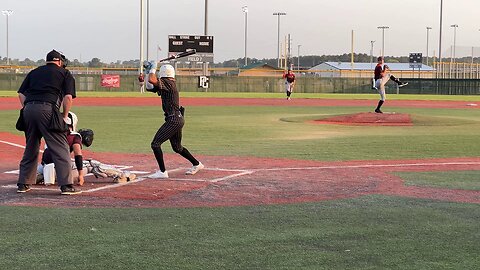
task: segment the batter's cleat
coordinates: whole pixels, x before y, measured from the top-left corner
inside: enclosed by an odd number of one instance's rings
[[[204,168],[204,166],[201,162],[197,165],[193,166],[188,170],[187,170],[185,174],[188,175],[193,175],[197,173],[199,171]]]
[[[376,109],[375,112],[375,113],[379,113],[382,114],[383,113],[380,109]]]
[[[17,184],[17,193],[25,193],[31,190],[30,186],[27,184]]]
[[[156,179],[165,179],[169,178],[168,173],[167,171],[163,172],[159,170],[157,171],[153,174],[147,176],[147,178]]]
[[[61,189],[61,195],[74,195],[82,193],[82,191],[74,188],[72,184],[68,184],[70,185],[62,185],[60,189]]]
[[[399,88],[403,87],[409,84],[408,82],[402,83],[404,82],[400,82],[398,85]]]

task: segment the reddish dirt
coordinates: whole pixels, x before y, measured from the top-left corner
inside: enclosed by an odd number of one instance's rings
[[[480,158],[431,159],[427,160],[325,162],[246,157],[199,156],[200,160],[207,165],[206,169],[193,176],[185,176],[184,172],[189,166],[179,155],[166,154],[167,168],[180,170],[171,172],[168,180],[147,180],[135,181],[123,186],[116,186],[107,179],[96,179],[91,176],[87,177],[87,183],[81,188],[86,192],[76,196],[60,196],[57,186],[34,186],[35,189],[25,194],[17,194],[15,186],[17,175],[3,173],[17,168],[23,149],[0,142],[0,205],[27,205],[59,207],[199,207],[231,206],[312,202],[358,197],[373,194],[432,199],[444,201],[472,203],[480,204],[480,191],[458,190],[425,187],[405,186],[402,179],[391,173],[399,171],[431,171],[480,170]],[[131,165],[133,170],[152,171],[157,167],[152,154],[130,154],[96,153],[86,152],[85,155],[109,164]],[[22,144],[23,137],[0,132],[0,140]],[[105,188],[105,189],[91,192],[91,189]],[[233,176],[243,172],[243,175]]]
[[[310,121],[318,124],[330,124],[347,125],[370,126],[413,126],[410,115],[406,114],[396,113],[385,113],[383,114],[373,113],[360,113],[345,115],[336,116],[318,120]]]
[[[293,99],[288,101],[284,99],[258,98],[181,98],[182,105],[187,106],[231,106],[233,103],[236,106],[346,106],[350,107],[355,106],[376,106],[376,100],[354,100],[332,99]],[[73,106],[160,106],[161,102],[159,97],[148,97],[126,98],[99,98],[79,97],[74,100]],[[475,104],[479,102],[453,101],[429,101],[407,100],[387,100],[385,106],[389,107],[411,107],[434,108],[453,108],[478,109],[480,106],[470,106],[469,104]],[[13,109],[20,109],[18,98],[0,98],[0,110]]]
[[[108,179],[97,179],[87,176],[87,183],[81,188],[85,192],[76,196],[60,196],[58,188],[53,186],[34,186],[33,190],[25,194],[17,194],[15,185],[18,175],[4,173],[16,169],[23,153],[22,148],[0,142],[0,205],[16,205],[64,207],[170,207],[229,206],[313,202],[356,197],[373,194],[432,199],[453,202],[480,203],[480,191],[456,190],[437,188],[405,186],[402,180],[392,173],[398,171],[427,171],[480,170],[480,157],[419,160],[326,162],[247,157],[198,156],[200,160],[206,165],[206,169],[193,176],[185,176],[184,172],[189,165],[179,155],[166,154],[167,169],[181,169],[170,173],[171,178],[167,180],[138,180],[122,186],[112,184]],[[182,104],[188,106],[227,106],[233,104],[243,106],[374,106],[373,101],[369,100],[295,99],[289,101],[277,99],[182,98]],[[85,150],[85,156],[110,164],[133,166],[132,170],[149,171],[155,170],[156,166],[153,155],[147,154],[93,153]],[[74,106],[156,106],[161,104],[158,97],[147,98],[79,98],[74,101]],[[401,107],[449,108],[477,108],[465,102],[441,101],[388,101],[388,106]],[[0,110],[19,109],[18,98],[0,98]],[[24,137],[7,133],[0,133],[0,141],[4,141],[24,145]]]

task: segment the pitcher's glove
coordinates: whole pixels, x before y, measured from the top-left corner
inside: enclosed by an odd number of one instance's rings
[[[180,106],[179,110],[182,116],[186,115],[185,114],[185,108],[182,106]]]

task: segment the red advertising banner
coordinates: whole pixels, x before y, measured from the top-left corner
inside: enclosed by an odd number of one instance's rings
[[[120,86],[120,75],[101,75],[101,85],[102,87],[113,88],[119,88]]]

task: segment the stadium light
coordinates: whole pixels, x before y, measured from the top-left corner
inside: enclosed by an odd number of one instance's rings
[[[13,10],[2,10],[2,14],[6,16],[6,47],[7,65],[9,65],[10,64],[9,59],[9,23],[8,25],[9,19],[9,15],[10,17],[13,13]]]
[[[376,28],[383,30],[382,31],[382,57],[386,56],[385,55],[385,29],[389,29],[389,27],[387,26],[380,26]]]
[[[280,16],[287,15],[285,12],[277,12],[273,13],[273,15],[278,17],[278,24],[277,22],[278,27],[277,50],[277,65],[279,68],[280,64]]]
[[[247,39],[248,21],[248,7],[243,5],[242,10],[245,15],[245,35],[244,39],[245,43],[245,66],[247,66]]]
[[[456,24],[454,24],[449,27],[452,27],[454,30],[454,34],[453,51],[452,58],[451,62],[454,63],[456,62],[456,31],[458,27],[458,25]]]
[[[426,64],[428,67],[429,61],[429,30],[433,29],[431,28],[433,27],[427,27],[429,26],[426,27],[427,33],[427,42],[426,57]]]

